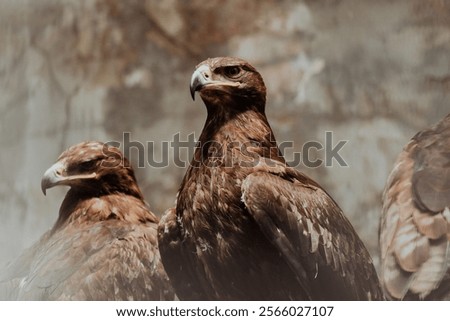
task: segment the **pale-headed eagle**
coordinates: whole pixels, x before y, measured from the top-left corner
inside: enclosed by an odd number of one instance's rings
[[[6,299],[31,300],[174,300],[174,293],[161,262],[157,242],[157,229],[158,219],[149,209],[137,184],[133,170],[129,162],[117,148],[98,142],[84,142],[70,148],[60,155],[56,163],[45,172],[41,182],[43,192],[52,187],[62,185],[70,187],[60,208],[59,216],[52,229],[42,236],[40,240],[7,267],[0,276],[0,281],[8,293]]]
[[[197,66],[191,80],[191,94],[199,93],[207,109],[207,119],[190,165],[180,187],[176,207],[167,211],[160,223],[158,233],[161,255],[165,268],[180,299],[189,300],[375,300],[384,298],[370,255],[353,228],[336,203],[316,182],[287,165],[278,148],[265,114],[266,90],[262,77],[248,62],[235,58],[225,57],[206,60]]]
[[[431,300],[450,299],[450,113],[434,126],[415,135],[400,154],[390,175],[383,194],[383,209],[380,227],[381,273],[382,285],[390,298],[400,300],[417,300],[422,299]]]

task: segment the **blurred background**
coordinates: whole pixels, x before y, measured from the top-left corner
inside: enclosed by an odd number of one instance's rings
[[[200,99],[193,102],[189,94],[189,80],[196,64],[208,57],[231,55],[247,59],[261,72],[268,88],[267,114],[278,141],[294,141],[294,147],[286,151],[287,159],[292,152],[300,152],[304,143],[310,141],[324,142],[326,130],[333,132],[333,145],[342,140],[349,141],[339,152],[349,167],[342,167],[337,164],[315,168],[298,167],[322,184],[341,206],[378,263],[377,237],[381,195],[387,177],[399,152],[416,132],[432,124],[450,112],[450,2],[443,0],[379,0],[242,1],[110,0],[1,0],[0,8],[0,265],[4,264],[38,239],[56,220],[66,188],[53,188],[45,198],[40,189],[41,176],[64,149],[83,140],[122,141],[124,133],[129,133],[131,141],[155,142],[153,150],[145,149],[156,161],[163,158],[160,142],[173,140],[177,132],[183,141],[192,133],[199,137],[207,113]],[[178,186],[186,169],[170,162],[168,167],[158,168],[147,165],[136,170],[139,183],[153,211],[159,215],[173,204]],[[132,162],[137,165],[137,153],[131,153]],[[170,160],[173,155],[171,150],[165,157]]]

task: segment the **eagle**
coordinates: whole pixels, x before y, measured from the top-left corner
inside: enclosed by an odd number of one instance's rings
[[[388,298],[396,300],[450,300],[450,113],[444,118],[433,126],[416,134],[404,148],[398,157],[393,170],[390,174],[383,195],[383,207],[380,225],[379,242],[381,253],[381,281]]]
[[[99,142],[84,142],[71,147],[61,154],[56,163],[45,172],[41,182],[42,191],[46,195],[46,190],[55,186],[64,185],[70,187],[59,210],[59,216],[54,225],[40,240],[4,269],[0,276],[5,299],[28,300],[173,300],[175,295],[161,261],[157,241],[157,229],[158,219],[149,209],[139,188],[131,165],[118,148]]]
[[[254,67],[242,59],[229,57],[219,57],[205,60],[197,66],[191,78],[190,87],[192,98],[198,91],[207,109],[207,119],[196,146],[193,158],[180,186],[175,207],[166,211],[159,224],[158,235],[162,261],[180,300],[377,300],[383,298],[381,287],[369,253],[338,205],[320,185],[302,173],[288,166],[279,149],[265,114],[266,90],[262,77]]]

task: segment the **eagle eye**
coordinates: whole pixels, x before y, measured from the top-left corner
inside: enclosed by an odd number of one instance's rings
[[[230,78],[235,78],[240,75],[241,71],[241,68],[237,66],[229,66],[224,68],[224,72],[225,76],[229,77]]]
[[[85,161],[81,163],[80,163],[78,167],[79,167],[80,171],[87,171],[92,170],[95,165],[97,160],[93,159],[94,160]]]

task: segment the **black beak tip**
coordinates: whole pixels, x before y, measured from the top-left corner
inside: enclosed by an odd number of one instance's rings
[[[193,100],[195,101],[195,94],[196,90],[192,85],[190,88],[190,93]]]
[[[45,197],[46,195],[46,189],[48,189],[44,186],[41,186],[42,193],[43,193]]]
[[[42,192],[44,195],[45,197],[46,195],[46,191],[49,186],[48,185],[48,179],[44,177],[41,181],[41,188]]]

